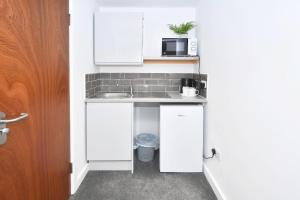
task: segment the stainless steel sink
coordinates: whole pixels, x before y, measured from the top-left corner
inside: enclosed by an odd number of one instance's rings
[[[109,93],[102,93],[97,95],[96,98],[106,98],[110,99],[115,98],[115,99],[122,98],[132,98],[130,97],[137,98],[170,98],[170,96],[168,94],[164,93],[153,93],[147,92],[141,93],[137,93],[133,95],[129,94],[131,93],[121,92],[116,93],[110,92],[112,93],[108,92]]]
[[[102,93],[96,96],[98,98],[129,98],[131,97],[130,93]]]

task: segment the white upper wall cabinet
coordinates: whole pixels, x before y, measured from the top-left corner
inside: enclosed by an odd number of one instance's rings
[[[95,64],[100,65],[142,65],[143,61],[143,13],[133,12],[96,12],[95,15]]]
[[[168,38],[179,37],[169,29],[168,24],[179,24],[190,21],[196,21],[196,9],[192,7],[187,7],[179,8],[175,7],[165,8],[154,8],[140,7],[136,8],[110,7],[99,7],[99,12],[132,12],[143,13],[143,54],[144,58],[155,57],[160,57],[162,48],[161,46],[162,42],[162,38]],[[196,36],[196,28],[189,32],[188,36],[192,38]]]

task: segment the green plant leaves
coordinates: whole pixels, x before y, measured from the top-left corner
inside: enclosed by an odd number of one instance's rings
[[[186,34],[196,26],[194,23],[195,22],[190,21],[192,22],[189,22],[183,23],[178,26],[174,24],[170,24],[168,25],[170,30],[174,31],[175,33],[180,35],[185,34]]]

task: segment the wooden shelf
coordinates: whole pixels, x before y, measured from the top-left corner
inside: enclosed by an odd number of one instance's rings
[[[144,57],[144,64],[195,64],[199,62],[199,57],[197,56],[193,57]]]

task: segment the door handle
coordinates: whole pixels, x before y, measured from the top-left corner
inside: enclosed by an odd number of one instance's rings
[[[0,145],[2,145],[6,143],[7,141],[7,137],[9,133],[10,129],[8,128],[6,128],[6,124],[9,123],[17,122],[26,118],[29,116],[27,113],[21,113],[19,117],[12,119],[5,119],[6,116],[4,112],[0,112]]]
[[[4,124],[16,122],[26,118],[29,116],[27,113],[21,113],[19,117],[12,119],[1,119],[1,116],[0,119],[0,124]],[[1,115],[5,117],[5,115],[4,113]]]

